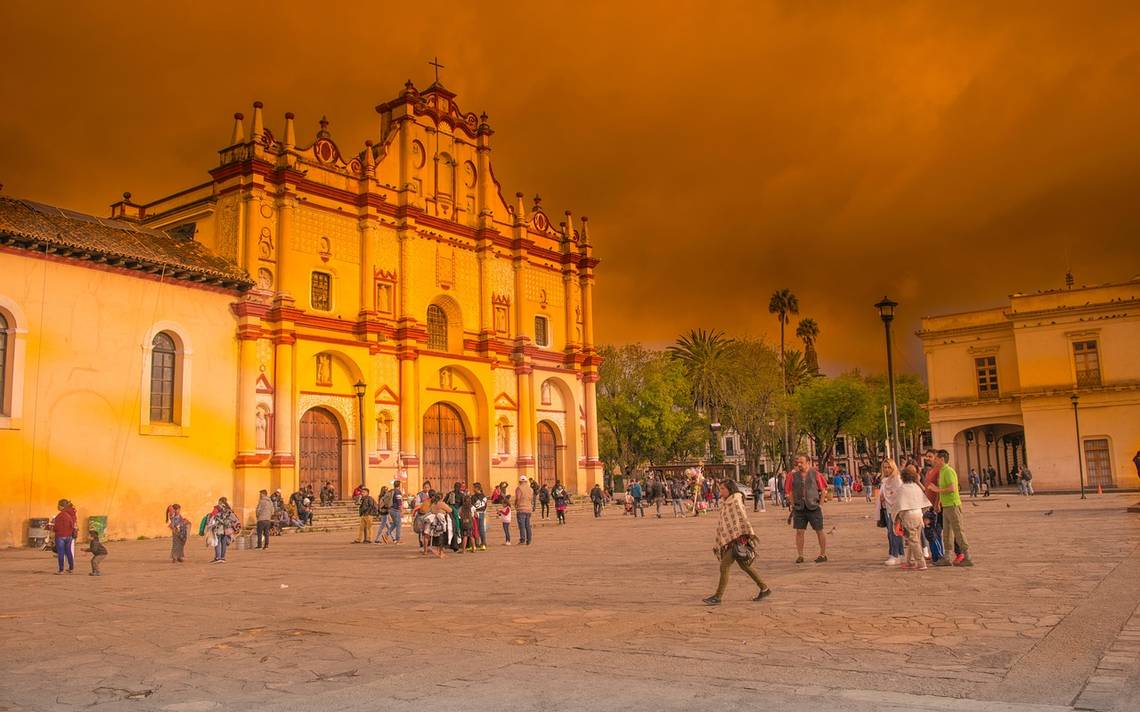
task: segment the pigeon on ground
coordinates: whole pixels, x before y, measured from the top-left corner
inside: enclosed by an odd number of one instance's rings
[[[1054,510],[1049,510],[1045,512],[1044,511],[1043,515],[1046,516],[1052,515],[1054,512]]]
[[[1008,503],[1007,503],[1004,505],[1008,508],[1009,508],[1012,506]]]

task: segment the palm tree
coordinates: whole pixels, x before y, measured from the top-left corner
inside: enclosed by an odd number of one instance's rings
[[[671,357],[681,363],[690,382],[694,407],[698,410],[713,417],[727,383],[727,374],[734,340],[725,337],[723,331],[707,331],[703,329],[696,329],[677,339],[676,343],[666,349]]]
[[[799,350],[788,350],[784,362],[784,374],[789,394],[793,394],[816,375],[810,368],[807,360]]]
[[[815,348],[815,341],[819,334],[819,328],[817,322],[811,317],[799,320],[795,335],[804,342],[804,359],[807,367],[812,374],[817,374],[819,370],[817,354]]]
[[[786,368],[783,367],[785,363],[785,327],[790,321],[789,314],[798,314],[798,300],[789,288],[783,288],[774,292],[770,299],[768,310],[773,314],[777,314],[780,325],[780,359],[782,368],[784,393],[788,394],[788,388]],[[784,433],[782,459],[782,464],[786,470],[787,462],[788,438],[788,420],[785,414],[784,421]]]

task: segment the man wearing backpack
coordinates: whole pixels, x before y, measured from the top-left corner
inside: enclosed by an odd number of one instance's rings
[[[371,533],[372,519],[378,515],[379,511],[375,500],[370,495],[368,487],[362,487],[360,492],[359,507],[360,526],[358,539],[352,543],[371,543]]]
[[[642,518],[644,518],[644,512],[641,501],[643,496],[643,491],[640,479],[635,479],[631,486],[629,494],[633,501],[632,513],[635,518],[638,516],[638,512],[640,509]]]

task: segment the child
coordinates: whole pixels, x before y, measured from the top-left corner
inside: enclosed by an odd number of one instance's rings
[[[505,538],[505,545],[510,547],[511,543],[510,533],[511,515],[511,509],[509,499],[509,495],[504,495],[502,506],[497,511],[503,526]]]
[[[476,545],[475,541],[478,537],[472,532],[475,528],[474,523],[474,509],[471,495],[465,494],[462,498],[459,511],[461,542],[461,551],[469,551],[474,554],[476,550]]]
[[[107,549],[101,542],[97,531],[89,530],[89,546],[88,550],[92,555],[90,576],[101,576],[99,566],[102,560],[107,554]]]
[[[189,520],[182,516],[180,504],[172,504],[168,509],[167,513],[168,525],[172,532],[171,563],[182,563],[184,556],[184,549],[188,538]]]
[[[923,527],[923,510],[931,506],[929,500],[918,483],[919,477],[917,470],[911,465],[906,465],[901,474],[903,484],[897,495],[895,509],[897,513],[893,525],[903,529],[905,537],[905,562],[900,569],[923,570],[927,569],[920,537]]]

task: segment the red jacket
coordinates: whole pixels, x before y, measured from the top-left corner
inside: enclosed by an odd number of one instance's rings
[[[56,515],[52,528],[57,538],[70,537],[76,534],[77,524],[77,514],[74,507],[70,507],[61,511]]]

